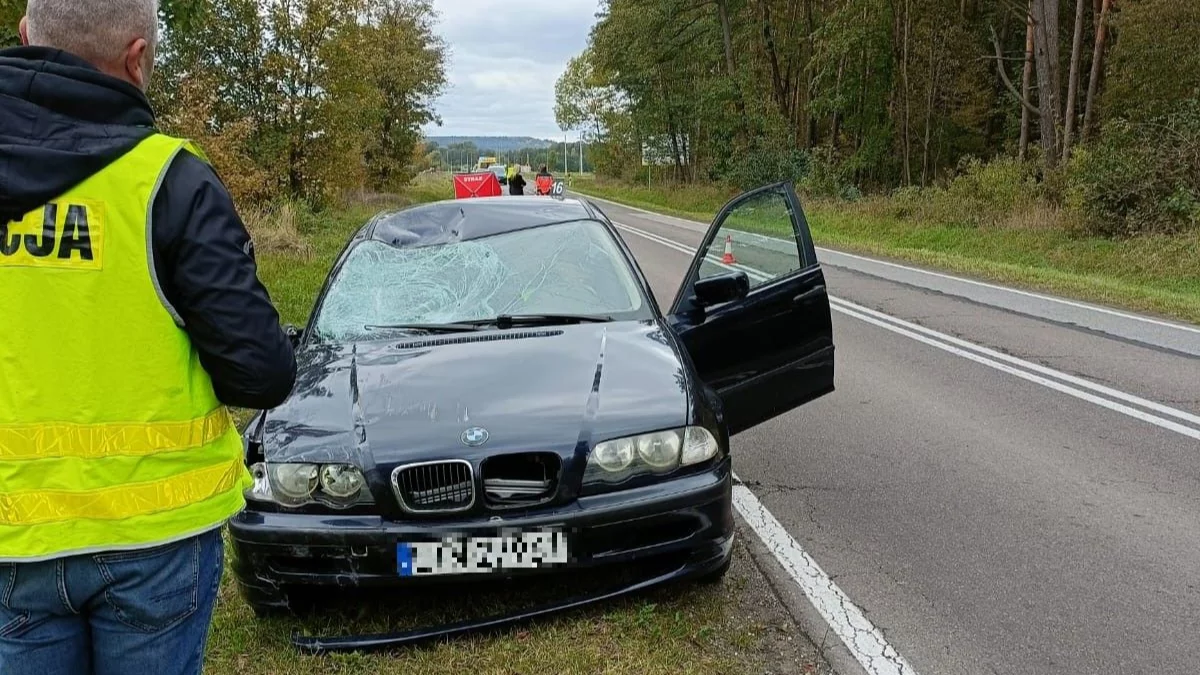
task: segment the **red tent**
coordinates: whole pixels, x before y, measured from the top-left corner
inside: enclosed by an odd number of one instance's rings
[[[502,189],[497,176],[492,172],[480,172],[478,173],[457,174],[454,176],[455,198],[458,199],[484,197],[495,197],[502,196]]]

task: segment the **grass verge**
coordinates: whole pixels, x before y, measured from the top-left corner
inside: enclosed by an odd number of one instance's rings
[[[818,246],[902,261],[974,278],[1200,323],[1200,232],[1177,236],[1146,236],[1123,240],[1076,236],[1042,218],[1028,222],[1016,220],[1001,226],[970,226],[959,223],[919,220],[897,214],[898,209],[882,197],[853,203],[816,200],[806,204],[806,213]],[[684,218],[708,222],[735,192],[712,186],[645,187],[612,182],[579,180],[571,187],[581,193]]]
[[[796,639],[795,628],[740,545],[733,568],[723,584],[708,586],[673,586],[638,598],[608,603],[495,635],[471,637],[422,648],[377,654],[339,654],[317,657],[300,655],[288,641],[294,630],[323,635],[390,631],[481,615],[579,591],[574,580],[571,589],[518,586],[486,591],[451,586],[439,593],[410,593],[398,596],[341,592],[342,600],[313,614],[258,620],[241,598],[230,573],[223,578],[206,657],[208,675],[372,674],[613,673],[644,674],[777,672],[813,673],[829,672],[808,640]],[[453,193],[449,180],[426,179],[401,196],[358,198],[352,204],[319,214],[281,209],[265,213],[250,226],[256,230],[260,273],[285,321],[302,325],[332,263],[350,236],[376,212],[393,206],[445,198]],[[240,422],[249,417],[241,410]]]

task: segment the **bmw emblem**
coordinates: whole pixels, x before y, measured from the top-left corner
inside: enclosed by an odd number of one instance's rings
[[[474,427],[464,431],[461,436],[462,443],[470,447],[478,447],[484,445],[489,438],[489,432],[485,429],[481,427]]]

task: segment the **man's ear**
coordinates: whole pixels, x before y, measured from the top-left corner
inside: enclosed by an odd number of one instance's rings
[[[129,81],[144,91],[147,87],[150,74],[147,65],[146,59],[149,45],[146,39],[138,38],[131,43],[126,52],[124,65]]]
[[[28,30],[27,23],[28,25],[28,20],[26,16],[23,16],[19,22],[18,31],[22,46],[29,46]]]

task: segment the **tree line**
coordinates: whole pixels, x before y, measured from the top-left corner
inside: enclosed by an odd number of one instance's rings
[[[424,147],[426,152],[425,167],[457,171],[473,168],[481,157],[496,157],[501,164],[521,163],[536,170],[545,165],[551,173],[579,173],[581,165],[581,146],[577,143],[553,142],[544,147],[531,147],[502,149],[479,145],[470,141],[452,143],[444,146],[432,141],[426,141]],[[592,172],[593,166],[587,152],[583,151],[582,163],[583,171]]]
[[[584,130],[600,141],[594,156],[599,173],[627,177],[639,170],[647,149],[665,157],[680,180],[731,182],[742,186],[818,172],[839,190],[886,191],[945,183],[980,162],[1019,162],[1050,199],[1077,204],[1093,224],[1111,234],[1196,227],[1200,213],[1200,3],[1175,0],[603,0],[586,49],[571,61],[556,87],[556,116],[561,127]]]
[[[433,102],[445,84],[445,46],[435,32],[436,15],[429,0],[169,0],[162,5],[165,32],[152,98],[165,128],[200,141],[237,194],[252,201],[282,196],[321,203],[349,190],[390,191],[408,182],[423,160],[420,127],[436,119]]]
[[[421,165],[425,155],[420,128],[437,118],[433,103],[445,84],[446,47],[435,32],[436,15],[429,0],[161,0],[162,35],[150,95],[162,130],[193,139],[204,149],[236,197],[248,203],[296,198],[317,205],[354,190],[392,191],[408,182]],[[15,28],[24,10],[24,2],[0,0],[0,45],[17,45]]]

